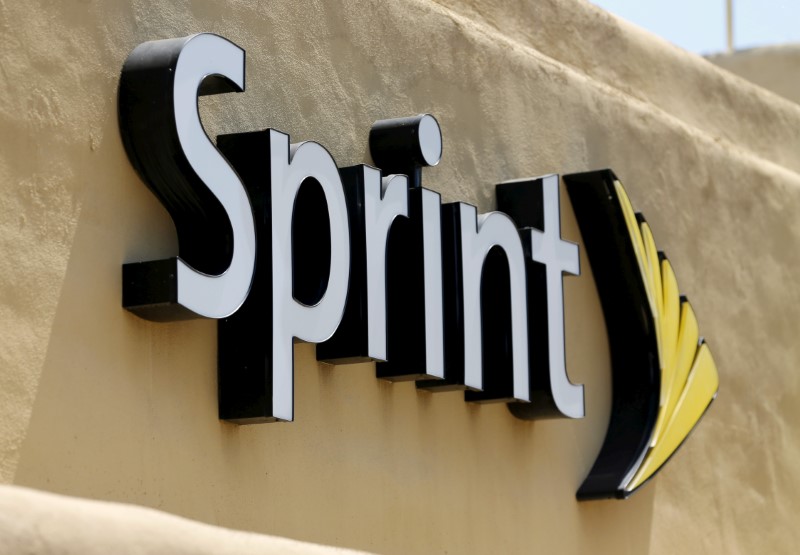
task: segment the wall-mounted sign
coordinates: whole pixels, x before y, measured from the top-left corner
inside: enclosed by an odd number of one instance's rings
[[[696,318],[688,300],[680,295],[673,268],[664,253],[657,250],[650,228],[642,215],[635,213],[622,184],[610,170],[563,176],[592,267],[607,326],[612,362],[612,407],[609,428],[598,458],[578,493],[579,499],[614,497],[625,498],[655,474],[684,441],[716,396],[719,384],[717,370],[708,346],[700,335]]]
[[[430,391],[464,390],[466,402],[507,402],[513,414],[522,419],[584,416],[584,387],[570,382],[566,372],[562,275],[579,275],[578,246],[560,238],[559,178],[553,175],[498,184],[498,211],[480,215],[469,203],[442,203],[439,194],[422,186],[422,168],[438,164],[443,152],[439,123],[429,114],[378,121],[370,130],[370,151],[375,164],[340,168],[325,148],[314,142],[291,143],[289,136],[273,129],[218,137],[216,145],[204,133],[197,108],[197,95],[244,91],[244,50],[219,35],[201,34],[183,38],[143,43],[130,54],[123,68],[119,92],[119,120],[124,144],[132,165],[170,213],[178,233],[179,255],[169,259],[123,265],[123,306],[143,318],[160,321],[202,317],[218,319],[220,418],[239,423],[292,421],[294,413],[293,341],[316,342],[318,360],[340,364],[375,360],[377,377],[393,381],[415,380],[418,388]],[[685,397],[704,369],[714,369],[707,347],[701,346],[687,373],[683,372],[688,351],[683,339],[670,343],[674,326],[683,334],[684,318],[672,320],[674,306],[655,299],[674,292],[653,277],[648,256],[658,256],[638,244],[650,235],[628,223],[624,192],[602,198],[610,172],[565,177],[596,274],[613,347],[614,403],[608,437],[595,466],[578,497],[625,496],[661,467],[665,454],[691,420]],[[634,346],[623,354],[619,337],[629,332]],[[636,288],[629,301],[621,292],[627,283]],[[690,403],[701,405],[697,392]]]

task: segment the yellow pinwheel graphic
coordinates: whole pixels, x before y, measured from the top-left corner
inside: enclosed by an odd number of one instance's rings
[[[580,500],[611,497],[626,498],[658,472],[685,440],[716,396],[719,382],[717,369],[708,346],[702,337],[691,304],[680,295],[674,271],[667,257],[657,250],[650,227],[641,214],[636,214],[623,186],[610,170],[564,176],[596,279],[607,324],[612,357],[613,385],[612,415],[606,439],[596,462],[578,493]]]

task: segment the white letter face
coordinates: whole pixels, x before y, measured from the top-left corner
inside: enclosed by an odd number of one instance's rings
[[[560,205],[558,183],[558,176],[552,175],[543,178],[544,213],[545,231],[530,229],[531,252],[532,260],[546,266],[549,367],[551,391],[555,405],[564,415],[573,418],[584,418],[584,386],[572,384],[567,377],[565,354],[564,321],[563,274],[580,275],[578,245],[560,239]]]
[[[382,178],[380,170],[362,165],[340,169],[348,207],[351,238],[351,271],[347,301],[342,322],[331,340],[317,346],[317,360],[338,364],[377,361],[376,376],[393,382],[442,378],[444,374],[441,219],[439,194],[423,188],[409,188],[407,175],[392,175]]]
[[[441,197],[435,192],[421,188],[423,250],[424,280],[425,326],[426,367],[429,376],[442,379],[445,377],[444,346],[444,334],[442,256],[441,221]]]
[[[345,305],[349,277],[350,255],[350,242],[345,198],[338,170],[332,156],[318,143],[309,142],[292,145],[290,150],[288,136],[270,129],[270,147],[272,216],[273,344],[273,411],[276,418],[287,421],[293,420],[293,338],[316,343],[327,340],[335,331],[341,320]],[[321,300],[314,306],[308,306],[296,300],[292,294],[293,273],[292,268],[292,254],[303,257],[303,253],[292,253],[292,228],[295,200],[301,185],[308,178],[314,179],[322,187],[328,207],[330,227],[331,263],[327,288]]]
[[[209,33],[185,38],[144,43],[132,52],[124,68],[120,86],[120,124],[126,149],[133,164],[173,217],[178,232],[181,257],[173,260],[124,265],[123,305],[146,319],[167,320],[195,317],[223,318],[232,314],[243,304],[249,292],[254,270],[256,245],[253,215],[248,197],[238,176],[204,133],[197,108],[197,95],[244,90],[244,50],[223,38]],[[166,83],[171,89],[165,92],[162,87]],[[158,287],[159,280],[169,285]],[[220,267],[220,257],[227,262]],[[214,244],[204,244],[211,238]]]
[[[464,382],[467,387],[477,390],[483,389],[483,364],[481,318],[481,278],[484,261],[492,248],[496,246],[502,248],[508,260],[510,281],[513,376],[513,397],[519,401],[529,401],[527,296],[524,252],[519,234],[512,220],[503,213],[493,212],[476,217],[477,213],[475,207],[461,203],[460,208],[463,291],[464,349]],[[489,298],[483,302],[491,302]]]
[[[387,360],[387,325],[386,292],[387,287],[386,262],[387,243],[390,227],[397,216],[408,217],[408,190],[407,177],[402,175],[392,175],[381,179],[379,170],[369,168],[369,177],[365,179],[364,199],[365,231],[367,264],[368,350],[369,357],[382,361]]]
[[[230,219],[233,235],[233,256],[228,270],[220,276],[203,275],[180,260],[178,266],[178,303],[206,317],[220,318],[230,315],[242,305],[249,291],[255,262],[255,237],[253,217],[248,198],[237,175],[221,156],[205,134],[198,114],[196,95],[202,81],[207,75],[224,75],[244,89],[244,51],[232,43],[216,35],[202,34],[189,41],[178,59],[175,75],[174,110],[178,137],[190,164],[223,206]]]

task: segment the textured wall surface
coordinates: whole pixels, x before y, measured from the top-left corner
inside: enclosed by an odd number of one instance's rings
[[[361,552],[259,534],[228,530],[191,521],[151,509],[122,504],[78,499],[11,486],[2,485],[0,489],[0,551],[5,554],[32,553],[39,555],[104,555],[110,553],[121,553],[187,555],[238,555],[247,554],[274,555],[357,555]]]
[[[579,1],[446,0],[271,2],[37,0],[0,3],[0,370],[0,481],[75,496],[138,504],[220,526],[382,553],[704,553],[792,553],[800,543],[800,428],[800,345],[796,340],[800,314],[800,108]],[[573,496],[601,445],[610,408],[610,369],[606,333],[590,267],[582,250],[582,277],[565,279],[567,361],[571,380],[586,384],[587,416],[584,420],[521,422],[500,405],[468,406],[459,393],[418,394],[412,384],[377,381],[372,365],[329,367],[317,364],[311,344],[296,348],[296,422],[242,427],[219,421],[216,414],[216,325],[208,320],[156,325],[121,309],[121,264],[174,255],[178,248],[170,217],[138,178],[124,154],[117,126],[116,95],[120,67],[137,43],[201,32],[218,32],[247,50],[247,91],[200,100],[208,135],[275,127],[300,140],[319,140],[342,166],[368,162],[367,135],[374,120],[429,111],[443,124],[444,158],[422,181],[449,201],[465,200],[488,212],[494,205],[493,184],[507,179],[612,167],[624,182],[635,207],[646,214],[659,246],[668,253],[721,369],[721,394],[688,442],[653,482],[628,501],[576,502]],[[569,202],[562,190],[563,236],[582,243]]]
[[[734,52],[730,54],[725,53],[708,56],[709,61],[739,76],[780,95],[796,103],[800,103],[800,44],[789,44],[776,46],[762,47]]]

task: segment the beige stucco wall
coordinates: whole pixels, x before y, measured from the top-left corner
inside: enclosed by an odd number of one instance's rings
[[[780,95],[785,98],[800,104],[800,44],[787,44],[762,47],[708,56],[709,61],[739,76]]]
[[[74,498],[14,486],[0,485],[0,552],[7,554],[68,555],[104,555],[112,553],[190,555],[357,555],[364,552],[314,544],[283,538],[221,528],[188,520],[151,509],[131,505]]]
[[[579,1],[524,2],[433,0],[294,2],[75,2],[0,2],[0,185],[0,475],[1,481],[70,495],[139,504],[215,525],[382,553],[551,552],[563,553],[792,552],[800,538],[795,522],[800,512],[800,394],[798,328],[800,321],[800,108]],[[588,262],[582,252],[583,276],[565,280],[569,376],[587,386],[587,419],[527,423],[514,419],[503,406],[467,406],[458,393],[418,394],[412,384],[378,382],[370,365],[330,368],[315,363],[313,345],[296,347],[296,422],[240,427],[216,419],[215,324],[209,320],[155,325],[121,310],[121,263],[172,255],[177,246],[170,218],[134,173],[122,149],[116,123],[116,88],[122,62],[137,43],[201,31],[218,32],[247,50],[247,92],[201,100],[203,119],[210,134],[272,127],[326,145],[341,166],[369,161],[366,136],[373,120],[422,112],[435,113],[444,131],[445,159],[424,178],[447,201],[464,200],[490,211],[495,183],[512,178],[614,167],[676,268],[682,289],[690,297],[722,371],[720,397],[692,437],[654,482],[628,501],[579,503],[573,498],[602,441],[610,406],[610,370],[604,325]],[[581,242],[570,204],[562,191],[563,235]]]

